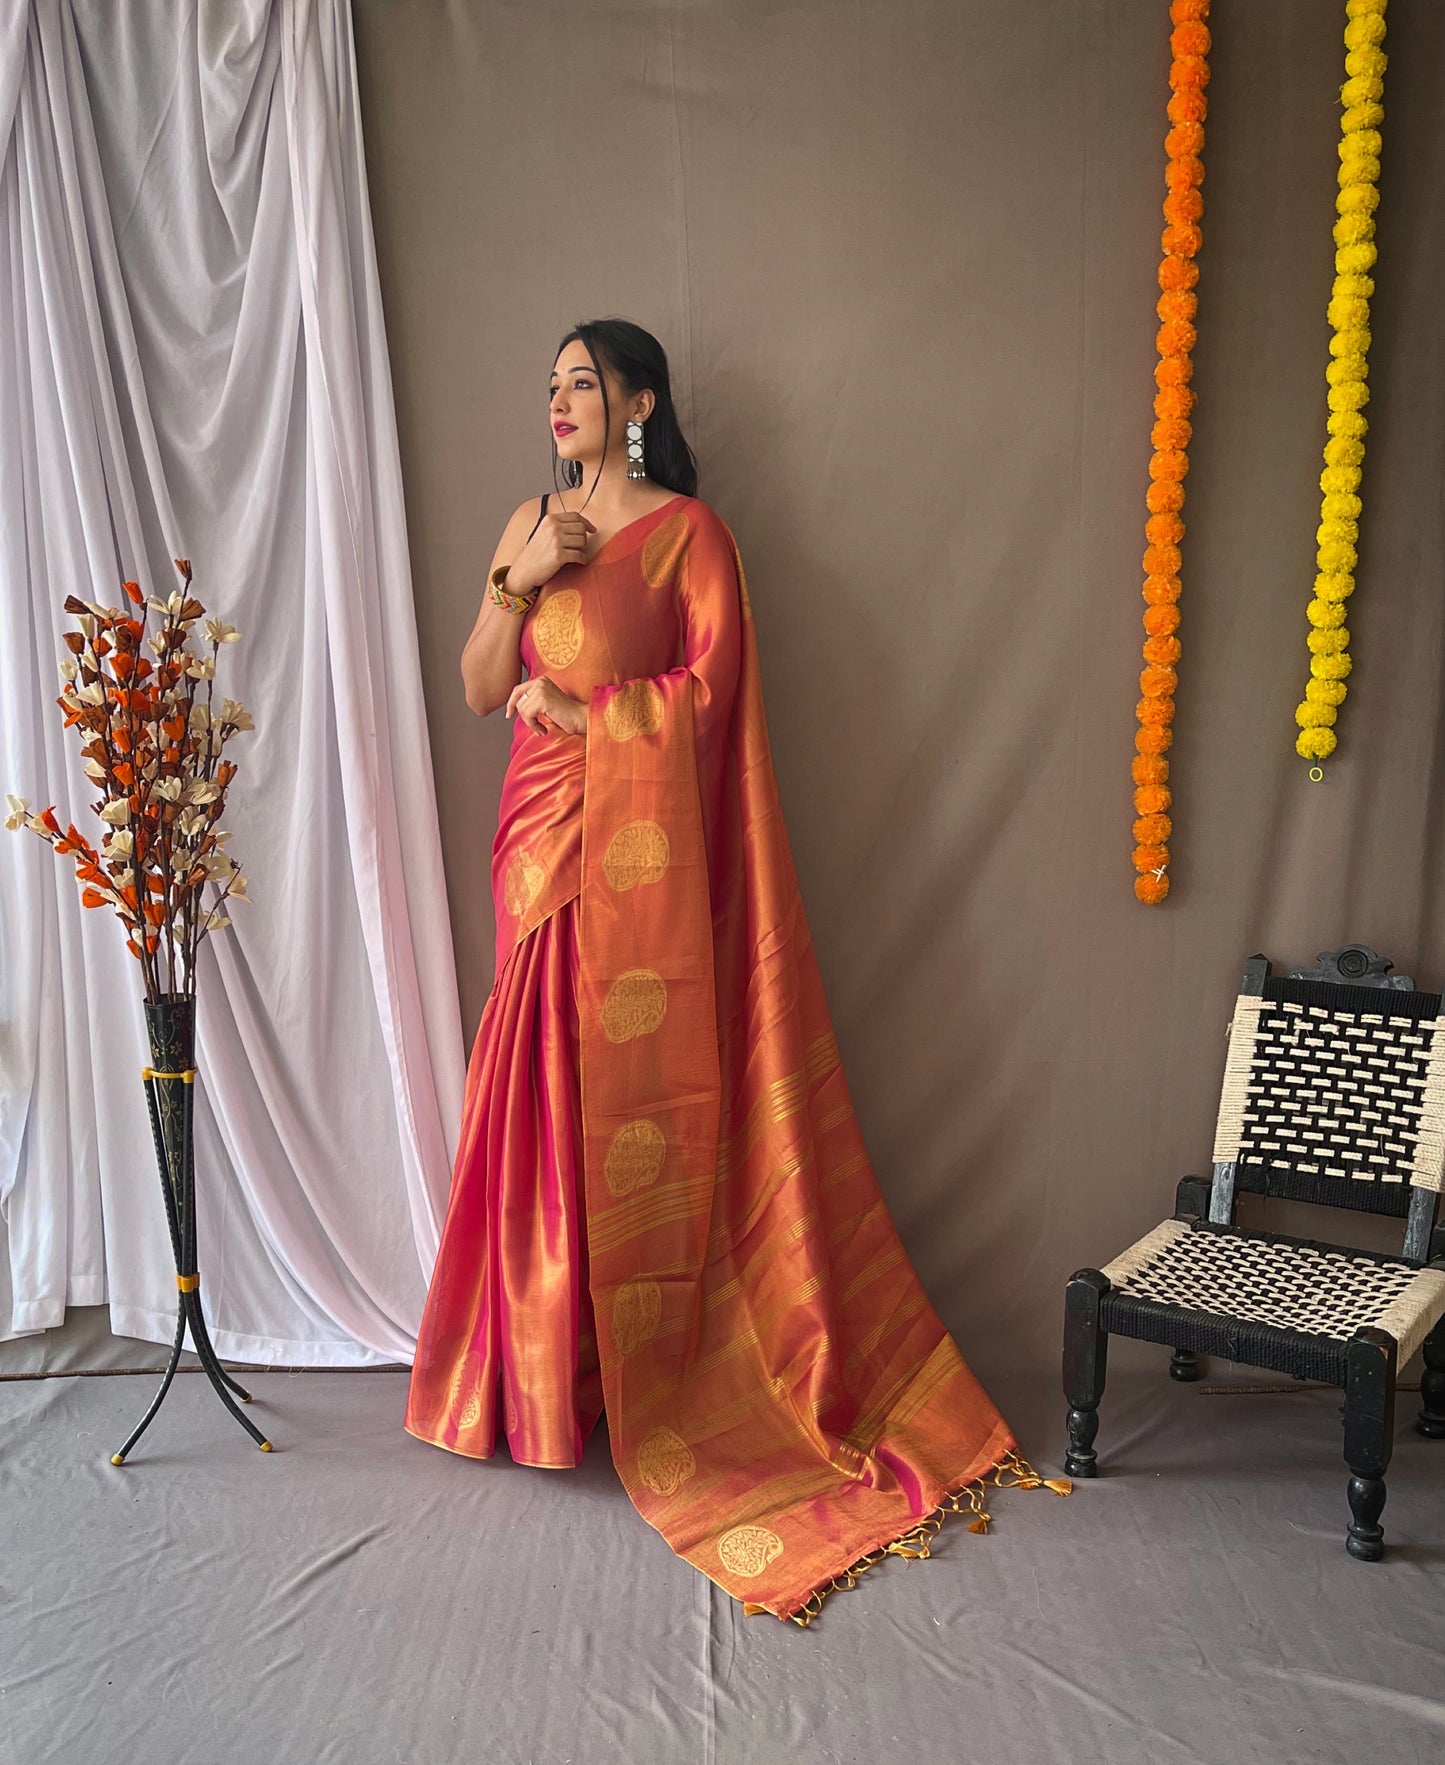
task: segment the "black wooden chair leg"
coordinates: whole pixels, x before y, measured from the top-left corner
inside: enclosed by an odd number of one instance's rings
[[[1203,1370],[1198,1354],[1191,1350],[1176,1347],[1169,1365],[1170,1378],[1180,1382],[1197,1382],[1202,1376]]]
[[[1352,1516],[1345,1549],[1359,1561],[1379,1561],[1384,1553],[1384,1531],[1379,1522],[1386,1498],[1385,1475],[1392,1453],[1397,1346],[1394,1338],[1375,1328],[1359,1330],[1347,1345],[1344,1415],[1344,1455],[1351,1474],[1347,1492]]]
[[[1416,1423],[1417,1431],[1431,1439],[1445,1439],[1445,1318],[1441,1318],[1422,1345],[1425,1365],[1421,1380],[1421,1407]]]
[[[1100,1300],[1109,1290],[1109,1282],[1100,1271],[1084,1269],[1072,1276],[1066,1288],[1063,1369],[1064,1394],[1069,1405],[1068,1418],[1069,1446],[1065,1462],[1066,1474],[1080,1479],[1097,1476],[1097,1456],[1092,1447],[1098,1430],[1098,1408],[1106,1381],[1108,1336],[1100,1326]]]

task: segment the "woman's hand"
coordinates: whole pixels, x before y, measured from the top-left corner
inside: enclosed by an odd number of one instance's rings
[[[515,714],[531,732],[552,735],[558,732],[585,737],[588,720],[588,705],[564,693],[545,675],[523,681],[513,688],[506,706],[508,720]]]
[[[505,585],[511,593],[526,593],[544,586],[564,565],[585,562],[587,535],[596,533],[595,527],[583,514],[564,512],[548,512],[508,569]]]

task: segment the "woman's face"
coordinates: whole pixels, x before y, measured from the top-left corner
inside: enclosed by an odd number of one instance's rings
[[[563,348],[553,368],[548,416],[559,457],[593,463],[601,458],[607,422],[597,373],[583,343],[574,341]],[[609,454],[625,460],[625,424],[630,419],[645,420],[655,403],[650,390],[629,396],[609,372],[605,380],[612,418]]]

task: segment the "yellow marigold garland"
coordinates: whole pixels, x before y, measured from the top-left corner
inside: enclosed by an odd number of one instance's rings
[[[1147,507],[1143,626],[1145,631],[1133,768],[1135,894],[1150,905],[1168,896],[1172,794],[1168,786],[1177,675],[1181,550],[1185,527],[1182,517],[1194,395],[1190,387],[1197,306],[1198,254],[1201,244],[1204,125],[1207,105],[1210,0],[1173,0],[1167,162],[1159,286],[1155,414]]]
[[[1334,281],[1327,315],[1333,332],[1330,343],[1328,436],[1320,482],[1322,498],[1314,595],[1308,606],[1311,677],[1295,714],[1297,753],[1315,762],[1310,776],[1322,777],[1320,765],[1337,747],[1335,726],[1351,666],[1345,602],[1354,590],[1364,441],[1368,425],[1362,410],[1368,401],[1369,302],[1375,288],[1370,272],[1376,260],[1374,211],[1378,205],[1385,57],[1386,0],[1346,0],[1345,81],[1342,85]]]

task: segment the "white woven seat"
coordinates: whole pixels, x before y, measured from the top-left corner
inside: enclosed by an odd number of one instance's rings
[[[1200,1223],[1168,1219],[1102,1269],[1114,1290],[1127,1300],[1142,1300],[1274,1329],[1320,1337],[1342,1344],[1363,1327],[1381,1328],[1398,1342],[1397,1364],[1403,1366],[1445,1312],[1445,1270],[1420,1268],[1403,1260],[1273,1235],[1214,1228]]]

